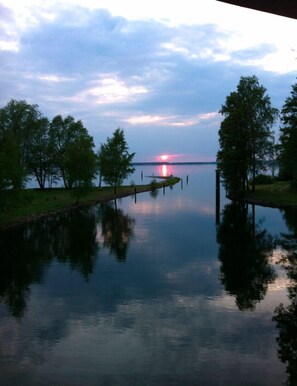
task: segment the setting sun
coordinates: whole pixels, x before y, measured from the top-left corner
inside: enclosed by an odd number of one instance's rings
[[[169,156],[165,154],[163,155],[161,155],[160,158],[164,161],[166,161],[167,160]]]

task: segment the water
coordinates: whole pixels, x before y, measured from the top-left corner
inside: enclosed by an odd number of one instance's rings
[[[150,182],[152,175],[173,174],[183,178],[183,182],[156,194],[147,193],[118,200],[116,210],[114,204],[99,205],[51,218],[0,234],[0,343],[0,385],[6,385],[252,385],[281,385],[287,381],[293,385],[296,380],[295,297],[297,289],[294,267],[296,254],[296,213],[256,207],[254,215],[252,210],[232,205],[221,195],[220,224],[216,224],[215,197],[215,165],[168,165],[166,169],[159,166],[138,166],[131,178],[136,184]],[[278,263],[285,256],[286,262]]]

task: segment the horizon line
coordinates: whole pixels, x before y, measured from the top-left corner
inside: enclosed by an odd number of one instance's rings
[[[148,164],[165,165],[169,165],[186,164],[215,164],[218,162],[214,161],[172,161],[174,162],[166,161],[136,161],[130,163],[134,165],[144,164]]]

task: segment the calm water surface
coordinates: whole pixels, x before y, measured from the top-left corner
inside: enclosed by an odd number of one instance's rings
[[[136,184],[151,181],[150,175],[174,174],[183,178],[183,182],[173,187],[118,200],[116,208],[114,202],[72,212],[31,224],[26,227],[0,232],[0,385],[7,385],[200,385],[269,385],[296,384],[297,376],[296,285],[297,229],[296,212],[258,207],[254,210],[227,202],[222,192],[220,223],[216,225],[215,200],[215,165],[139,166],[131,178]]]

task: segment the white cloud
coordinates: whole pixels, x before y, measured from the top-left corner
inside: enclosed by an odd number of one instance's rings
[[[6,25],[9,37],[6,41],[2,39],[0,49],[15,51],[19,48],[19,38],[24,30],[45,22],[54,22],[60,13],[70,9],[74,13],[77,8],[76,22],[81,23],[85,22],[83,9],[87,12],[100,9],[108,10],[112,15],[124,17],[128,20],[151,20],[165,21],[172,26],[215,25],[219,34],[224,32],[224,38],[215,42],[216,46],[206,47],[197,54],[193,45],[189,47],[175,42],[165,42],[162,48],[195,58],[211,58],[216,61],[222,61],[233,60],[233,54],[239,51],[250,49],[264,44],[275,46],[275,53],[264,54],[260,60],[247,60],[241,64],[261,67],[266,71],[282,73],[296,71],[296,61],[290,50],[296,48],[297,24],[295,20],[221,3],[214,0],[185,0],[181,2],[174,2],[167,0],[160,1],[154,0],[147,2],[136,2],[129,0],[124,2],[116,0],[85,0],[82,4],[81,0],[62,0],[50,1],[26,0],[22,1],[2,0],[4,6],[13,11],[15,22]]]
[[[146,94],[148,91],[146,88],[140,85],[127,85],[126,82],[121,80],[116,77],[106,75],[108,76],[101,76],[102,79],[94,82],[94,86],[82,93],[81,96],[83,99],[89,97],[93,98],[98,104],[108,104],[128,102],[135,97],[142,94]]]
[[[91,104],[94,105],[111,105],[121,103],[128,103],[138,98],[142,95],[148,93],[148,91],[143,85],[130,85],[126,82],[111,74],[101,74],[97,80],[93,80],[88,87],[83,90],[78,92],[71,96],[66,96],[59,99],[62,101],[66,101],[81,104],[86,107]],[[60,78],[54,75],[46,75],[39,77],[41,80],[54,82],[67,81],[67,78]]]
[[[0,51],[7,51],[18,52],[19,48],[19,45],[17,41],[10,41],[0,40]]]
[[[158,123],[158,125],[168,119],[168,117],[161,116],[155,115],[141,115],[139,116],[133,116],[129,118],[128,117],[125,121],[133,125],[144,124],[149,124],[149,125]]]
[[[42,81],[48,82],[52,83],[51,82],[55,83],[68,82],[73,80],[72,78],[62,77],[58,75],[52,74],[45,74],[41,75],[37,75],[36,78]],[[33,77],[32,75],[31,77]]]
[[[158,115],[139,115],[130,117],[125,119],[126,122],[132,125],[146,125],[169,126],[183,127],[186,126],[193,126],[198,124],[202,121],[213,121],[213,120],[217,121],[219,118],[219,114],[216,112],[212,112],[208,113],[199,114],[191,117],[174,116]]]
[[[126,125],[137,152],[141,133],[152,129],[156,133],[145,144],[147,154],[154,152],[156,147],[162,148],[162,141],[171,142],[170,152],[180,154],[209,153],[212,158],[216,155],[218,143],[217,133],[220,123],[220,117],[217,113],[226,96],[235,89],[240,76],[256,74],[265,87],[274,94],[278,109],[290,91],[290,87],[296,76],[295,36],[297,36],[296,21],[229,5],[213,0],[175,2],[163,1],[137,2],[113,0],[43,0],[24,0],[20,1],[2,0],[0,15],[3,20],[0,28],[1,82],[1,103],[6,104],[10,98],[25,99],[32,103],[37,103],[45,115],[70,114],[86,122],[89,130],[96,134],[95,141],[101,141],[100,132],[109,133],[117,126]]]

